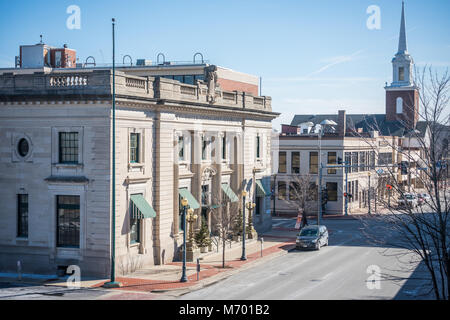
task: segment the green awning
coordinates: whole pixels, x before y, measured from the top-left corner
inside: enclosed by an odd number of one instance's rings
[[[157,216],[155,211],[145,199],[142,195],[138,194],[140,195],[131,195],[130,199],[131,199],[133,205],[132,206],[132,218],[135,219],[153,218]]]
[[[186,198],[188,201],[188,206],[193,209],[196,209],[200,208],[200,205],[194,197],[189,191],[189,190],[184,188],[180,188],[179,190],[179,194],[181,197],[182,198]]]
[[[256,193],[257,197],[261,197],[270,196],[271,192],[266,188],[265,187],[261,180],[262,179],[257,179],[256,182]]]
[[[229,186],[228,184],[224,183],[222,183],[222,189],[227,196],[230,200],[231,202],[235,202],[239,201],[239,199],[238,197]]]

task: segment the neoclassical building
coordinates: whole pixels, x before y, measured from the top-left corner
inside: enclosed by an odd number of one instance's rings
[[[122,67],[115,72],[116,130],[112,131],[112,92],[113,74],[111,68],[66,68],[38,67],[0,69],[0,186],[3,191],[0,195],[0,272],[15,271],[20,260],[23,272],[51,274],[70,265],[80,265],[82,275],[109,276],[111,263],[111,234],[115,234],[116,256],[116,270],[119,274],[126,263],[138,259],[142,266],[166,263],[175,260],[183,241],[179,199],[185,196],[199,217],[195,223],[197,229],[204,220],[213,233],[215,217],[211,210],[224,196],[242,204],[241,190],[248,190],[248,200],[256,203],[253,220],[257,230],[270,226],[271,122],[279,114],[272,112],[270,96],[258,96],[258,78],[202,62],[189,65],[161,65]],[[112,137],[115,133],[116,184],[112,186]],[[115,207],[116,229],[112,232],[112,188],[115,188]]]

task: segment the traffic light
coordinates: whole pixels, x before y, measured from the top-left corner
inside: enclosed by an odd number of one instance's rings
[[[408,174],[408,163],[406,161],[402,161],[401,164],[401,174],[404,175]]]

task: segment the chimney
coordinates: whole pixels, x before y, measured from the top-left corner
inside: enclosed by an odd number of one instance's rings
[[[338,113],[338,132],[339,136],[344,137],[346,132],[346,111],[344,110],[339,110]]]

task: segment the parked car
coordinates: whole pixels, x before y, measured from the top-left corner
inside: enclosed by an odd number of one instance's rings
[[[397,203],[399,208],[403,207],[416,208],[418,205],[418,201],[417,196],[411,193],[405,193],[398,199]]]
[[[424,203],[430,203],[431,201],[431,197],[426,193],[420,193],[422,194],[418,194],[419,204],[420,205]]]
[[[327,246],[329,238],[327,227],[323,225],[313,225],[302,228],[297,237],[296,242],[296,249],[314,249],[319,250],[323,246]]]

